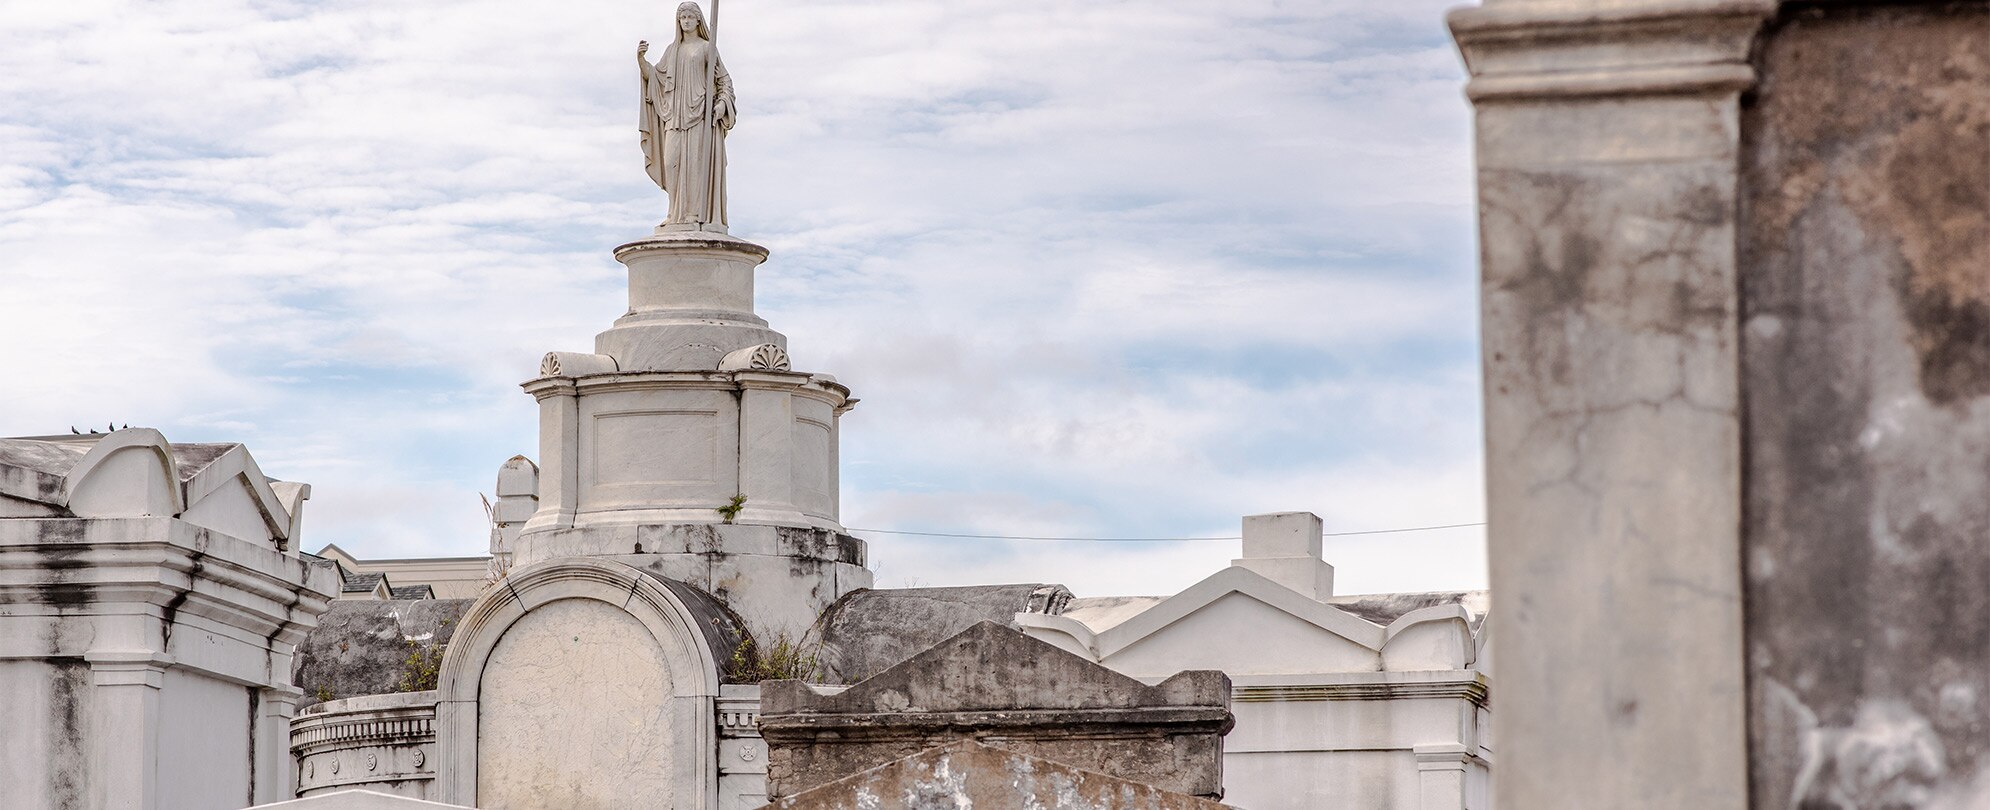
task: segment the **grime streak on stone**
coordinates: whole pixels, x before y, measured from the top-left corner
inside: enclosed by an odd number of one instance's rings
[[[1763,807],[1916,806],[1986,777],[1978,742],[1990,728],[1980,713],[1948,711],[1944,705],[1990,689],[1990,531],[1990,333],[1990,113],[1989,4],[1920,2],[1795,6],[1772,26],[1757,53],[1761,82],[1743,117],[1741,284],[1744,322],[1773,317],[1780,328],[1744,331],[1742,370],[1746,400],[1746,545],[1753,803]]]

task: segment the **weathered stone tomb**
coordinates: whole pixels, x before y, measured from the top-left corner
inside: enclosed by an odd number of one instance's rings
[[[842,689],[826,689],[794,679],[762,683],[759,727],[769,746],[768,797],[776,800],[958,739],[972,739],[1173,792],[1220,799],[1222,792],[1222,735],[1231,728],[1228,678],[1218,671],[1184,671],[1151,686],[992,622],[983,622],[874,676]]]

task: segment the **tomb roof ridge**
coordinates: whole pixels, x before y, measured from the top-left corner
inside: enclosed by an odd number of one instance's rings
[[[1044,707],[1070,710],[1139,708],[1153,706],[1226,705],[1229,688],[1227,676],[1215,671],[1184,671],[1153,686],[993,621],[983,620],[963,631],[840,692],[826,696],[800,681],[774,681],[763,685],[763,714],[875,711],[879,705],[902,704],[906,711],[935,712],[998,711],[1042,701],[1041,695],[1055,695],[1057,705]],[[978,661],[982,666],[961,667],[962,660]]]

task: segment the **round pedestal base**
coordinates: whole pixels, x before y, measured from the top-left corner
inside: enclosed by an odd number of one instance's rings
[[[690,371],[718,369],[720,358],[742,347],[769,344],[786,347],[786,337],[766,327],[768,323],[754,314],[754,269],[768,257],[766,248],[719,233],[704,231],[665,232],[617,247],[614,257],[628,268],[630,309],[612,328],[596,337],[596,352],[615,358],[621,371]]]

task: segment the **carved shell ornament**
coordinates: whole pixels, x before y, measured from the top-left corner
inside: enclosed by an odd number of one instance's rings
[[[760,344],[760,345],[742,348],[729,353],[721,359],[720,370],[727,371],[752,370],[775,371],[791,371],[791,361],[787,352],[776,344]]]
[[[766,370],[787,371],[791,370],[791,361],[787,353],[778,346],[771,344],[765,344],[755,348],[751,356],[750,368],[757,370]]]
[[[561,363],[557,352],[549,352],[543,357],[540,369],[540,373],[541,377],[559,376],[561,371]]]

